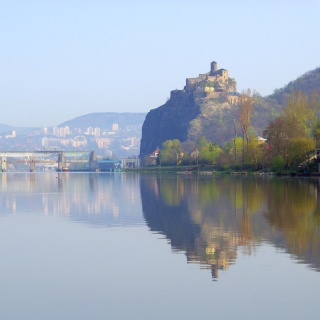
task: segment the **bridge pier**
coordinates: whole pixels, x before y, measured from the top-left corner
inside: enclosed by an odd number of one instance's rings
[[[58,171],[62,171],[63,168],[66,167],[66,162],[65,153],[63,152],[61,152],[58,157]]]
[[[33,156],[28,159],[30,159],[29,164],[30,162],[30,172],[35,172],[35,157]]]
[[[89,163],[89,167],[90,171],[97,171],[98,169],[97,159],[96,155],[94,151],[93,150],[90,154]]]
[[[7,158],[5,157],[1,157],[1,170],[2,172],[6,172],[7,170]]]

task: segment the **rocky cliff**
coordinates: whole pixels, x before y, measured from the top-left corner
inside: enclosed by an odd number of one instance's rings
[[[201,135],[205,135],[209,140],[218,143],[222,143],[232,137],[233,116],[235,113],[235,109],[228,101],[226,97],[222,95],[218,98],[207,98],[196,92],[188,92],[181,91],[177,92],[172,92],[171,97],[165,104],[158,108],[151,110],[147,115],[143,125],[140,151],[140,155],[142,159],[154,151],[157,147],[161,147],[162,143],[167,140],[177,139],[182,142],[191,140],[196,141]]]
[[[230,139],[233,135],[233,124],[236,113],[235,105],[237,101],[236,83],[234,79],[228,77],[228,71],[224,69],[217,70],[217,65],[214,61],[211,66],[211,71],[205,74],[201,74],[196,78],[190,78],[186,80],[186,85],[184,90],[175,90],[171,92],[170,99],[163,105],[158,108],[151,110],[147,115],[143,125],[140,152],[140,156],[142,159],[154,151],[157,147],[161,147],[162,143],[167,140],[177,139],[182,142],[189,141],[196,141],[203,134],[207,139],[215,143],[220,144]]]

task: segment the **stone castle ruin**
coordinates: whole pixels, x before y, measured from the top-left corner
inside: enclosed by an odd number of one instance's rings
[[[228,70],[224,69],[218,69],[217,62],[213,61],[211,64],[211,68],[210,72],[203,74],[199,74],[199,76],[195,78],[186,78],[186,84],[183,90],[177,90],[171,91],[171,99],[179,95],[183,92],[194,92],[203,98],[226,98],[230,104],[234,104],[238,102],[239,93],[237,93],[236,82],[234,78],[229,78],[228,74]]]

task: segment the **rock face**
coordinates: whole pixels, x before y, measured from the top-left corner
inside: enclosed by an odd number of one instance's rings
[[[162,143],[167,140],[176,139],[183,141],[188,140],[188,134],[190,122],[198,116],[200,112],[198,107],[195,103],[192,93],[183,93],[174,97],[172,97],[162,106],[156,109],[151,110],[147,115],[142,128],[142,134],[140,150],[140,155],[141,159],[154,151],[157,147],[161,147]]]
[[[228,77],[228,71],[224,69],[217,70],[217,66],[216,62],[211,62],[211,71],[205,74],[201,74],[196,78],[190,78],[186,80],[186,85],[183,90],[175,90],[171,92],[170,99],[163,105],[150,111],[147,115],[143,125],[140,152],[140,156],[142,160],[151,153],[166,140],[178,139],[182,142],[189,141],[196,141],[203,134],[208,140],[219,144],[230,139],[234,134],[232,130],[234,118],[236,114],[235,106],[239,95],[236,91],[236,83],[234,79]]]

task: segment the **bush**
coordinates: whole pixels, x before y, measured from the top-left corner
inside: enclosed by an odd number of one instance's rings
[[[285,166],[285,162],[282,156],[279,155],[277,156],[273,159],[271,163],[271,167],[272,171],[274,171],[278,173],[279,173],[283,170]]]

